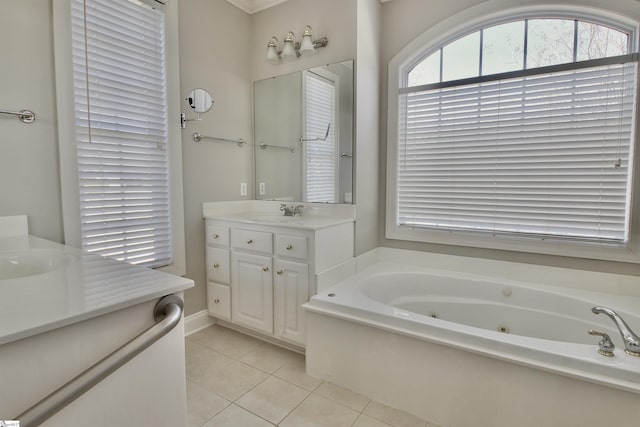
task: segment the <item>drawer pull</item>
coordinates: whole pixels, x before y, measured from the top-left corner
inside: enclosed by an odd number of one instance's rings
[[[286,246],[286,250],[290,250],[294,247],[290,244],[289,244]]]
[[[218,239],[219,237],[219,235],[217,234],[213,234],[212,237],[214,239]]]
[[[214,298],[214,303],[216,303],[216,304],[220,302],[220,299],[216,298],[215,300]]]
[[[265,267],[267,266],[263,267],[263,269],[261,269],[265,272],[268,272],[269,271],[269,267]]]
[[[283,270],[281,270],[277,271],[278,276],[279,275],[282,275],[283,274]]]
[[[214,263],[213,266],[215,268],[219,268],[219,264],[218,263]]]
[[[254,242],[252,241],[254,240],[250,239],[246,241],[247,244],[251,244]]]

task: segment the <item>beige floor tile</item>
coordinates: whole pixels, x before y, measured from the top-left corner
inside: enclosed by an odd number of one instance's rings
[[[217,415],[202,427],[272,427],[273,425],[265,420],[231,403],[227,408]]]
[[[263,343],[258,347],[240,358],[241,361],[245,363],[267,372],[273,373],[289,362],[293,361],[298,354],[280,347],[267,343]]]
[[[357,411],[360,412],[366,407],[369,400],[366,396],[361,395],[329,382],[324,382],[313,392],[348,407]]]
[[[396,409],[390,407],[374,401],[370,401],[364,411],[364,414],[397,427],[426,427],[426,421],[406,412]]]
[[[259,347],[263,342],[249,336],[218,325],[213,325],[189,336],[187,340],[195,342],[233,358],[237,359],[246,354]]]
[[[230,404],[230,402],[219,396],[190,381],[187,381],[187,390],[188,422],[188,427],[200,427],[207,421],[217,414]]]
[[[390,427],[390,425],[383,422],[375,419],[363,414],[361,414],[353,425],[353,427]]]
[[[186,374],[187,378],[199,384],[202,384],[202,378],[207,377],[207,372],[214,368],[219,369],[234,362],[234,360],[229,357],[193,342],[185,340],[185,352]]]
[[[293,358],[273,374],[275,376],[286,381],[311,391],[315,390],[322,382],[321,380],[306,374],[305,369],[305,360],[303,355],[296,354]]]
[[[269,376],[267,373],[237,361],[232,361],[232,363],[219,366],[213,365],[206,370],[203,376],[193,381],[221,396],[231,401],[234,401],[257,385]]]
[[[358,417],[359,413],[332,401],[312,393],[279,424],[282,427],[350,427]]]
[[[275,424],[279,423],[287,415],[311,393],[311,392],[274,377],[270,377],[258,385],[235,402],[236,404],[269,421]]]

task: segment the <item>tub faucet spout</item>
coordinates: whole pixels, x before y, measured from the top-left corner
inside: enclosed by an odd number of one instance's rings
[[[605,307],[597,306],[592,308],[592,312],[595,314],[604,314],[613,320],[621,334],[625,347],[625,353],[635,356],[640,357],[640,338],[633,332],[622,318],[613,310]]]

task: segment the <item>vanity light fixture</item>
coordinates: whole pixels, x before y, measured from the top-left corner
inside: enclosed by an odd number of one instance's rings
[[[317,40],[313,40],[312,31],[311,27],[307,24],[303,34],[301,43],[295,41],[295,36],[293,32],[289,31],[284,39],[283,43],[282,50],[279,50],[278,40],[276,36],[272,37],[267,46],[266,59],[275,64],[280,59],[291,59],[298,58],[303,54],[313,53],[317,48],[326,47],[328,43],[328,37],[323,37]]]

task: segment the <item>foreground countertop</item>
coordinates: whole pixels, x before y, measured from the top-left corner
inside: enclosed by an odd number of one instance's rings
[[[31,236],[0,237],[0,256],[6,260],[15,254],[43,254],[44,258],[51,256],[57,265],[49,271],[34,275],[0,280],[0,345],[21,339],[159,298],[168,294],[179,292],[194,286],[193,280],[85,253],[80,250]]]

